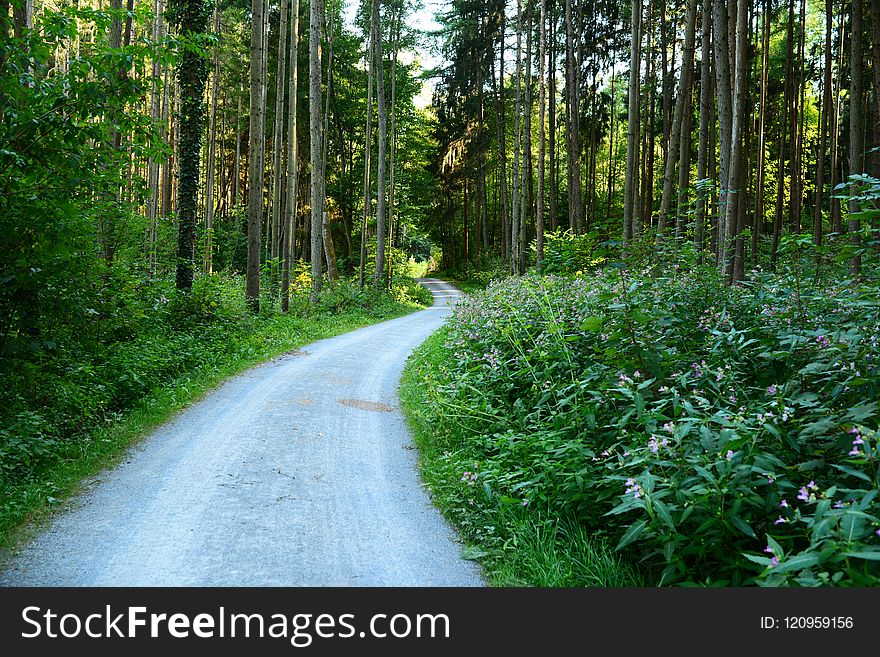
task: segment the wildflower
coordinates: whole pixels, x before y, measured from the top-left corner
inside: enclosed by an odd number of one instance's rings
[[[768,394],[775,394],[777,391],[777,387],[774,385],[770,385],[767,390]]]
[[[773,553],[773,549],[768,545],[764,548],[764,552],[772,554]]]
[[[782,524],[788,522],[783,516],[779,516],[774,522],[774,525]]]
[[[806,487],[802,487],[799,489],[799,493],[797,497],[799,499],[800,499],[804,501],[809,501],[809,494]]]
[[[665,437],[661,440],[660,445],[664,447],[668,446],[669,442],[667,438]]]
[[[728,460],[729,460],[734,456],[734,452],[732,450],[728,450],[724,457]]]
[[[839,500],[834,503],[833,508],[837,509],[844,508],[845,504],[841,501]]]
[[[648,447],[651,449],[652,453],[657,453],[659,449],[659,444],[656,439],[656,437],[652,435],[648,443]]]
[[[636,370],[633,374],[633,378],[636,379],[637,379],[641,378],[641,374],[639,370]]]
[[[775,567],[779,565],[779,561],[778,557],[774,555],[771,559],[770,567]]]
[[[853,447],[848,453],[848,455],[853,456],[859,456],[862,454],[859,449],[858,447]]]
[[[523,507],[525,507],[528,505],[529,501],[528,499],[523,499],[521,503],[522,508]]]
[[[780,507],[787,508],[789,508],[789,505],[786,499],[782,499],[780,503]]]
[[[818,490],[818,487],[812,479],[807,485],[807,488],[811,490],[816,491]]]
[[[675,426],[673,422],[668,422],[663,425],[662,429],[671,433],[673,433],[675,428]]]

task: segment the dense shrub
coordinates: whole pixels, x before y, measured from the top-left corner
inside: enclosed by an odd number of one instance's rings
[[[726,287],[710,269],[671,270],[666,276],[609,268],[584,277],[529,276],[493,284],[459,304],[442,337],[445,356],[420,371],[426,398],[422,413],[458,475],[446,483],[480,492],[470,503],[495,507],[499,501],[575,518],[593,533],[611,538],[622,551],[653,569],[661,583],[808,585],[824,584],[873,585],[880,583],[880,504],[878,500],[878,346],[880,319],[877,288],[846,282],[817,288],[791,276],[756,274],[745,287]]]

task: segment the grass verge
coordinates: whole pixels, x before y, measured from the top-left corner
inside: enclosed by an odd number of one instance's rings
[[[115,415],[111,421],[71,439],[59,442],[57,452],[26,479],[6,481],[0,490],[0,549],[12,550],[33,532],[34,528],[78,489],[83,480],[118,462],[126,449],[187,405],[194,403],[228,377],[309,343],[414,312],[424,307],[413,302],[389,301],[369,307],[344,308],[340,311],[322,310],[308,316],[278,314],[255,318],[251,330],[241,331],[230,329],[223,352],[212,352],[212,358],[200,359],[201,364],[152,390],[131,407]]]
[[[490,488],[475,481],[480,464],[467,446],[467,430],[455,420],[456,409],[449,407],[442,417],[427,409],[437,408],[436,404],[426,404],[427,395],[443,394],[438,389],[438,376],[450,354],[444,347],[446,336],[445,329],[441,329],[420,346],[409,359],[404,370],[400,390],[401,403],[419,449],[422,475],[438,507],[459,531],[465,543],[464,557],[481,562],[488,582],[494,586],[576,587],[625,587],[643,585],[640,573],[614,553],[601,538],[593,536],[572,520],[533,510],[520,501],[494,494]]]

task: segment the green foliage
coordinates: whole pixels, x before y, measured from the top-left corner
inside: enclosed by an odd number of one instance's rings
[[[528,276],[497,283],[461,303],[439,338],[438,355],[416,365],[423,420],[435,435],[436,449],[453,463],[442,477],[442,487],[483,490],[452,517],[470,533],[479,527],[481,513],[493,515],[499,500],[541,515],[575,518],[590,536],[607,538],[630,558],[641,562],[662,584],[877,585],[880,581],[880,505],[878,501],[878,426],[880,306],[876,285],[809,285],[791,275],[756,274],[746,287],[724,286],[713,270],[674,266],[668,275],[611,268],[578,278]]]
[[[591,270],[604,263],[608,254],[607,248],[598,246],[597,241],[598,235],[594,233],[576,235],[569,230],[544,234],[544,255],[542,271],[548,274],[580,274]],[[533,253],[537,253],[536,241],[531,246]]]

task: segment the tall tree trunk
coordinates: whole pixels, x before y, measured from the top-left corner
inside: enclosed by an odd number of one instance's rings
[[[733,110],[732,121],[729,189],[735,196],[736,202],[728,203],[726,224],[728,241],[736,240],[731,276],[734,283],[744,280],[744,254],[742,240],[740,236],[742,211],[745,207],[746,197],[744,186],[746,166],[746,154],[743,142],[747,123],[746,102],[749,68],[746,56],[749,43],[749,0],[737,0],[737,12],[735,68],[733,95]]]
[[[148,267],[151,275],[155,274],[157,265],[158,225],[160,206],[160,163],[158,159],[150,157],[148,161],[148,175],[149,197],[147,203],[148,241]],[[161,62],[158,56],[153,59],[152,65],[151,118],[157,125],[161,122],[162,98],[163,93],[160,89]],[[158,43],[162,37],[163,33],[162,15],[164,10],[164,0],[154,0],[154,17],[152,31],[152,39]]]
[[[509,245],[510,221],[508,191],[507,162],[507,155],[505,131],[506,117],[504,95],[504,60],[505,28],[506,18],[504,14],[504,5],[502,4],[500,9],[499,42],[499,67],[497,83],[494,74],[492,78],[496,101],[496,130],[501,179],[500,183],[502,211],[501,215],[502,233],[502,259],[508,258]]]
[[[821,111],[821,123],[818,147],[817,178],[813,222],[813,241],[816,246],[821,246],[823,238],[823,219],[825,176],[826,146],[831,122],[830,118],[833,113],[832,70],[833,53],[832,48],[833,18],[833,0],[825,0],[825,37],[823,97]]]
[[[863,50],[863,9],[862,0],[852,0],[851,9],[850,58],[850,140],[849,148],[850,175],[863,174],[865,169],[865,138],[864,91],[863,72],[865,65]],[[850,242],[854,249],[858,249],[861,241],[859,232],[861,228],[859,213],[861,209],[857,200],[853,199],[849,203],[849,226]],[[861,256],[855,252],[850,259],[849,267],[851,276],[861,276]],[[853,184],[850,189],[854,198],[858,193],[858,184]]]
[[[565,0],[566,51],[566,132],[567,136],[569,225],[576,234],[582,231],[582,204],[580,180],[580,157],[581,149],[579,129],[579,68],[576,61],[576,50],[574,38],[575,25],[572,5],[575,0]]]
[[[363,190],[363,210],[361,226],[360,258],[359,265],[359,286],[363,289],[365,281],[365,270],[367,255],[366,243],[367,239],[368,220],[371,213],[371,165],[372,145],[373,105],[375,45],[371,26],[370,33],[367,60],[366,64],[367,72],[367,101],[365,131]]]
[[[534,193],[533,182],[534,176],[531,135],[532,123],[531,119],[532,111],[532,64],[533,4],[534,0],[526,0],[525,25],[527,32],[525,56],[523,146],[524,158],[522,176],[523,177],[521,210],[517,267],[520,274],[525,273],[525,262],[528,230],[534,219],[533,205],[534,201]]]
[[[391,75],[391,143],[389,163],[389,190],[388,213],[389,238],[388,259],[388,284],[389,290],[393,285],[393,263],[395,203],[396,181],[395,171],[396,167],[397,135],[397,94],[396,89],[397,65],[400,35],[401,11],[395,4],[392,10],[392,52]]]
[[[240,84],[237,102],[237,109],[235,117],[235,132],[234,136],[235,142],[235,158],[233,166],[233,177],[232,202],[234,206],[238,205],[242,182],[241,177],[241,143],[240,118],[242,115],[242,98],[244,94],[244,87]]]
[[[779,165],[777,175],[777,184],[776,209],[774,217],[774,232],[771,250],[771,266],[775,267],[782,230],[782,223],[785,207],[784,203],[785,177],[784,169],[785,147],[789,147],[788,157],[790,162],[794,160],[794,153],[792,149],[796,118],[793,109],[794,85],[793,81],[794,53],[794,0],[789,0],[789,6],[787,26],[787,41],[783,106],[783,112],[780,127]],[[781,137],[786,134],[788,129],[788,138]]]
[[[794,233],[801,233],[801,219],[803,200],[802,160],[803,154],[804,108],[806,86],[804,81],[805,75],[805,24],[806,0],[801,0],[797,49],[797,69],[795,77],[795,87],[797,91],[792,98],[793,108],[792,117],[793,155],[791,163],[791,228]]]
[[[269,234],[271,263],[270,268],[271,275],[270,288],[273,292],[277,289],[278,279],[278,261],[281,256],[282,183],[284,179],[283,137],[285,90],[287,86],[286,73],[286,63],[288,16],[288,0],[280,0],[281,9],[277,47],[275,113],[273,127],[273,159],[270,204],[271,209]]]
[[[679,158],[684,162],[690,158],[680,153],[680,143],[688,143],[690,124],[684,120],[684,114],[689,106],[688,99],[691,93],[693,65],[695,46],[696,0],[688,0],[684,48],[683,53],[679,89],[675,103],[672,124],[673,128],[669,136],[669,144],[667,151],[658,224],[657,239],[661,240],[667,227],[668,218],[671,208],[675,174]]]
[[[730,162],[733,128],[733,96],[730,55],[728,8],[724,0],[713,0],[713,35],[715,55],[715,76],[720,144],[719,156],[720,205],[718,217],[718,266],[727,277],[731,272],[730,246],[729,239],[733,231],[728,225],[728,220],[731,216],[729,207],[732,202],[730,184],[732,179],[730,173],[731,169]]]
[[[768,69],[770,41],[770,30],[772,18],[770,0],[764,0],[762,14],[762,39],[760,73],[761,84],[758,122],[758,139],[756,197],[752,233],[751,255],[753,265],[757,265],[759,239],[762,234],[764,214],[764,192],[766,169],[766,160],[765,151],[766,137],[765,128],[766,124],[768,80],[769,76]]]
[[[206,170],[205,211],[205,242],[203,258],[204,271],[209,274],[213,272],[213,233],[215,170],[217,133],[216,126],[220,71],[219,45],[214,47],[211,99],[209,111],[208,146]],[[220,7],[216,4],[213,19],[213,30],[215,34],[220,34]]]
[[[558,227],[558,198],[556,133],[556,101],[557,97],[556,88],[556,19],[554,14],[551,10],[549,18],[549,84],[548,115],[549,131],[548,142],[550,171],[549,198],[550,231],[555,232]]]
[[[321,160],[323,169],[321,175],[322,182],[326,186],[326,169],[329,156],[329,141],[330,137],[329,120],[331,112],[331,100],[334,82],[333,74],[334,52],[334,25],[331,18],[329,22],[325,14],[325,26],[324,30],[328,45],[326,94],[323,121],[323,131]],[[337,281],[339,277],[336,261],[335,249],[329,224],[329,220],[326,211],[326,191],[321,198],[322,207],[321,218],[321,224],[322,240],[327,268],[328,277],[333,281]],[[344,145],[340,139],[340,149]]]
[[[250,71],[250,109],[248,163],[248,245],[246,275],[246,295],[247,301],[253,311],[258,313],[260,304],[260,259],[263,194],[263,135],[265,120],[265,105],[262,90],[262,82],[266,52],[263,40],[265,0],[252,0],[251,50]]]
[[[193,261],[199,182],[202,127],[204,122],[203,109],[203,97],[207,74],[206,62],[198,52],[186,50],[178,67],[181,103],[179,157],[178,245],[177,250],[176,287],[180,290],[191,291],[193,280]],[[202,35],[206,32],[207,13],[201,0],[185,0],[178,9],[178,29],[191,37]]]
[[[521,173],[522,111],[522,7],[521,0],[517,0],[516,29],[516,49],[514,127],[513,176],[513,194],[510,239],[510,269],[513,274],[518,274],[520,217],[521,209],[521,196],[520,191],[522,182]]]
[[[311,148],[311,195],[310,248],[312,284],[310,301],[316,304],[322,287],[322,230],[324,195],[323,165],[322,158],[323,127],[321,102],[322,98],[321,31],[324,9],[323,0],[310,0],[309,69],[309,88]]]
[[[541,270],[544,256],[544,200],[545,166],[546,116],[547,103],[546,84],[546,8],[547,0],[539,0],[540,4],[539,69],[539,143],[538,166],[537,196],[536,233],[536,264],[539,271]]]
[[[378,7],[378,0],[373,0],[372,17],[372,25],[374,34],[376,70],[376,84],[378,119],[378,160],[376,242],[376,269],[374,277],[374,287],[379,290],[383,287],[385,275],[384,268],[386,229],[386,207],[387,195],[386,191],[387,179],[386,171],[387,161],[387,114],[384,83],[383,66],[382,32],[380,22]]]
[[[839,146],[840,122],[841,113],[840,109],[843,71],[845,49],[845,15],[840,16],[839,43],[838,83],[834,92],[835,97],[831,122],[831,147],[830,168],[831,172],[830,189],[835,190],[840,181]],[[832,232],[839,236],[844,232],[840,199],[836,198],[836,194],[831,194],[830,209]]]
[[[624,240],[629,240],[637,236],[636,227],[637,218],[634,216],[638,192],[638,167],[639,155],[638,151],[639,133],[639,101],[640,61],[642,0],[632,0],[632,15],[629,82],[628,99],[628,134],[626,168],[624,195]]]
[[[299,152],[297,135],[298,81],[299,5],[299,0],[291,0],[289,52],[290,72],[288,79],[288,123],[287,128],[288,138],[287,147],[286,198],[283,245],[283,264],[281,288],[281,312],[289,312],[289,297],[291,265],[295,255],[294,244],[296,229],[298,186]]]

